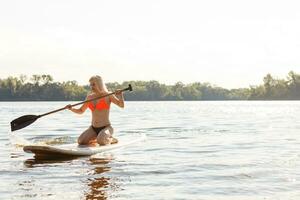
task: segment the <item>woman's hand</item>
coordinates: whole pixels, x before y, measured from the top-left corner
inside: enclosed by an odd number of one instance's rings
[[[69,104],[65,106],[65,108],[71,110],[72,109],[72,105],[70,104]]]
[[[123,90],[119,89],[118,88],[115,92],[116,95],[119,95],[123,93]]]
[[[124,102],[123,91],[118,89],[119,90],[115,90],[115,95],[111,95],[110,98],[111,101],[115,104],[122,108],[124,108]]]

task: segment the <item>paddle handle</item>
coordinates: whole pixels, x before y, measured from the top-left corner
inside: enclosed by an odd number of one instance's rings
[[[72,104],[71,107],[72,107],[82,104],[93,101],[99,99],[104,98],[111,95],[115,94],[117,91],[113,92],[112,92],[102,96],[93,98],[88,100],[83,101],[75,104]],[[39,115],[38,114],[38,118],[48,115],[61,111],[66,109],[68,108],[65,107],[49,112]],[[122,92],[125,91],[132,91],[132,87],[130,83],[129,86],[126,88],[121,90]]]

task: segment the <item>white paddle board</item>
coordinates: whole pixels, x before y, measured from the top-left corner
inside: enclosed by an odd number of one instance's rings
[[[78,145],[77,143],[60,145],[55,146],[45,145],[28,145],[23,147],[23,150],[28,153],[34,153],[36,158],[51,157],[55,158],[60,157],[71,157],[88,156],[107,151],[109,151],[121,148],[146,139],[146,137],[143,133],[143,135],[138,135],[134,137],[128,137],[124,136],[123,138],[118,138],[118,143],[109,145],[101,146],[98,145],[94,146]]]

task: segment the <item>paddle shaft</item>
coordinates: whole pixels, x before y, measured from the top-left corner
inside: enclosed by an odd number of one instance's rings
[[[72,107],[82,104],[93,101],[99,99],[104,98],[108,96],[112,95],[116,93],[116,90],[115,92],[109,93],[105,95],[98,97],[97,97],[87,100],[74,104],[71,105],[71,107]],[[39,115],[38,114],[38,118],[48,115],[61,111],[66,109],[68,108],[65,107],[49,112]],[[131,85],[128,86],[130,87],[120,90],[121,91],[132,90]]]

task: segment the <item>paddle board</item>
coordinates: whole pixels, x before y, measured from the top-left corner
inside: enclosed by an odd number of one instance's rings
[[[94,146],[78,145],[77,143],[60,145],[55,146],[45,145],[28,145],[23,147],[23,150],[28,153],[34,153],[36,158],[47,158],[51,157],[55,158],[60,157],[71,157],[88,156],[107,151],[109,151],[121,148],[146,139],[146,135],[142,134],[144,135],[140,135],[133,137],[125,138],[127,137],[119,138],[118,139],[118,143],[109,145],[101,146],[98,145]]]

